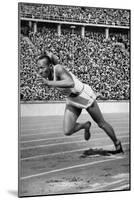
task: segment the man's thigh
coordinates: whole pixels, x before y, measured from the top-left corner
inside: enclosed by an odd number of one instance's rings
[[[71,105],[66,105],[64,116],[63,127],[65,132],[67,132],[71,131],[74,127],[78,118],[81,113],[82,109],[77,108]]]

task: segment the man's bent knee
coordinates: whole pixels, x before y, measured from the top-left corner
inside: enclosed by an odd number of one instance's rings
[[[64,135],[69,136],[73,134],[73,130],[69,129],[67,129],[65,130],[64,128]]]

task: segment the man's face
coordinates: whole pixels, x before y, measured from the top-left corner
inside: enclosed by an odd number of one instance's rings
[[[44,57],[44,59],[42,59],[37,62],[38,70],[38,75],[39,73],[42,77],[47,78],[49,75],[50,71],[49,67],[47,63],[47,61]]]

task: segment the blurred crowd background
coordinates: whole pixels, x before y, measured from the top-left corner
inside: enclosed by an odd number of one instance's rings
[[[125,32],[110,32],[108,40],[105,37],[105,33],[96,29],[85,30],[85,36],[83,39],[81,36],[80,30],[76,29],[73,33],[69,27],[63,26],[60,37],[57,33],[57,29],[53,26],[44,25],[38,28],[38,32],[34,32],[23,27],[20,36],[20,99],[23,101],[42,101],[47,100],[51,101],[60,100],[64,100],[65,98],[57,89],[39,86],[38,81],[40,78],[36,72],[37,65],[36,60],[38,56],[44,49],[53,53],[58,56],[60,63],[64,65],[78,77],[81,81],[90,85],[96,93],[99,99],[110,100],[129,100],[130,80],[130,40],[129,35]],[[92,20],[96,23],[114,24],[127,26],[129,23],[129,12],[124,10],[103,9],[95,8],[68,7],[46,6],[38,5],[36,8],[34,5],[28,6],[24,5],[21,9],[21,16],[25,17],[40,18],[50,17],[62,18],[67,21],[73,19],[73,21],[77,20],[86,22]]]
[[[121,26],[128,26],[130,17],[129,14],[130,14],[128,10],[101,8],[80,7],[76,6],[58,6],[54,5],[32,4],[21,4],[21,17],[31,18],[36,19],[46,19],[63,21],[74,22],[78,22],[96,24],[104,24]]]

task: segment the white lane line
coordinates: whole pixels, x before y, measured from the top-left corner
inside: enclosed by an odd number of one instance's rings
[[[52,124],[53,123],[49,124],[43,124],[39,125],[38,123],[35,127],[34,124],[31,124],[31,127],[24,127],[21,123],[20,127],[22,128],[22,131],[36,130],[41,129],[48,129],[48,127],[50,127],[54,128],[60,126],[62,126],[62,121],[63,121],[62,119],[60,123]],[[108,123],[117,124],[123,124],[121,123],[125,124],[124,123],[128,124],[129,122],[129,120],[128,119],[122,120],[118,119],[120,120],[108,120],[107,119]],[[96,124],[92,119],[91,122],[93,125],[97,125]],[[45,126],[40,128],[41,125],[42,125],[43,125]],[[82,122],[84,121],[82,120],[81,120]],[[79,121],[80,123],[80,120]]]
[[[55,129],[56,128],[57,129],[57,128],[61,128],[62,129],[62,124],[61,127],[57,126],[57,124],[55,126],[50,125],[48,126],[47,124],[46,127],[42,127],[42,128],[38,127],[37,128],[32,128],[32,129],[21,129],[21,132],[26,132],[26,131],[34,131],[35,130],[35,131],[38,130],[38,131],[41,131],[41,130],[51,130],[51,129]],[[127,123],[121,122],[121,123],[118,122],[116,123],[115,121],[114,123],[109,122],[112,124],[113,126],[117,124],[121,124],[124,125],[125,124],[125,125],[128,124],[128,122]],[[20,126],[20,128],[23,128]],[[123,124],[122,123],[123,123]]]
[[[37,131],[46,130],[50,130],[51,132],[51,129],[56,129],[54,128],[58,129],[61,128],[62,130],[62,127],[56,126],[50,126],[52,125],[42,128],[36,127],[38,128],[28,129],[22,129],[21,132],[31,131],[35,131],[33,130]]]
[[[26,150],[40,148],[46,147],[50,147],[60,145],[72,144],[79,143],[85,143],[85,140],[78,140],[76,141],[62,142],[50,144],[40,145],[33,146],[23,147],[19,149],[22,150]],[[91,141],[104,140],[104,138],[103,138],[96,138],[98,139],[94,139]],[[118,137],[121,138],[126,138],[129,136],[120,136],[122,137]]]
[[[62,136],[64,137],[57,137],[45,138],[30,140],[24,140],[19,142],[22,144],[25,143],[23,144],[27,143],[36,142],[45,141],[58,140],[63,139],[67,139],[67,136]],[[72,138],[81,138],[81,135],[79,135],[75,136],[77,135],[70,137]],[[69,138],[68,137],[68,139],[69,139]]]
[[[115,158],[103,160],[91,162],[89,163],[81,164],[68,167],[57,169],[49,171],[36,174],[34,174],[26,176],[20,178],[20,180],[26,180],[30,178],[33,178],[41,176],[46,175],[53,173],[55,173],[68,170],[79,168],[84,167],[91,166],[96,164],[105,163],[103,162],[108,162],[116,160],[124,159],[124,157],[115,157]]]
[[[21,129],[20,132],[20,136],[23,137],[35,136],[40,135],[47,135],[45,134],[47,133],[48,134],[52,134],[50,135],[57,133],[62,132],[63,128],[60,127],[59,130],[54,131],[56,130],[51,130],[47,129],[46,128],[46,133],[42,133],[39,133],[40,131],[38,130],[38,133],[33,133],[27,134],[29,133],[22,133],[23,131],[21,133]],[[129,126],[125,126],[127,125],[123,126],[117,126],[115,127],[114,125],[114,129],[125,129],[123,128],[129,129]],[[92,126],[91,129],[96,130],[100,128],[97,126]],[[41,130],[41,132],[44,131],[42,130]]]
[[[50,133],[49,132],[48,130],[46,134],[46,132],[44,133],[45,132],[41,133],[37,132],[37,133],[28,134],[26,133],[27,134],[22,134],[21,132],[20,137],[27,137],[32,136],[45,135],[49,135],[49,134],[51,135],[56,133],[60,133],[60,131],[61,131],[62,134],[62,130],[61,130],[57,131],[50,131]]]
[[[81,191],[84,192],[90,192],[97,191],[101,189],[105,190],[109,191],[107,190],[112,190],[110,189],[106,189],[106,187],[114,185],[120,183],[124,181],[126,181],[126,179],[122,179],[108,183],[104,183],[103,185],[99,186],[93,188],[88,190],[89,189],[83,190]],[[103,189],[103,188],[104,188],[105,189]]]
[[[117,187],[113,189],[110,190],[118,190],[129,189],[130,188],[130,184],[126,184],[119,187]]]
[[[56,117],[52,119],[51,115],[50,117],[49,115],[50,120],[49,121],[47,117],[43,117],[43,119],[32,120],[30,116],[29,119],[30,117],[30,121],[29,123],[26,119],[25,121],[21,118],[22,119],[21,122],[24,127],[27,123],[28,126],[32,124],[35,123],[39,124],[40,125],[48,122],[49,123],[51,119],[51,122],[53,122],[57,123],[57,117],[59,116],[56,116]],[[104,114],[104,118],[106,118],[108,122],[109,121],[115,121],[119,120],[118,121],[122,120],[123,121],[128,120],[129,116],[129,114],[125,116],[122,116],[122,119],[121,116],[110,117],[109,115],[109,117]],[[80,120],[84,120],[88,118],[91,120],[92,120],[92,118],[88,116],[90,115],[88,114],[84,116],[83,113],[80,118]],[[62,115],[59,119],[58,117],[58,122],[60,118],[61,121],[64,117],[64,115]],[[31,121],[31,124],[30,123]]]
[[[30,160],[30,159],[34,159],[46,157],[59,155],[64,154],[72,153],[76,152],[83,151],[87,150],[87,148],[81,148],[83,149],[78,149],[74,150],[61,152],[51,153],[43,155],[39,155],[23,158],[21,158],[21,161]],[[106,146],[102,145],[104,146],[94,146],[94,148],[98,147],[96,148],[101,148],[104,147],[102,148],[106,147],[105,148],[109,147],[113,147],[113,145],[104,145]],[[130,143],[122,143],[122,145],[127,145]]]
[[[37,124],[35,127],[32,123],[31,126],[32,127],[27,127],[20,125],[20,126],[23,132],[24,131],[32,130],[43,129],[47,129],[49,127],[53,128],[57,127],[62,126],[62,120],[61,123],[51,124],[53,123],[49,124]],[[117,120],[115,121],[108,121],[108,123],[117,124],[123,124],[121,123],[125,124],[124,123],[128,124],[130,122],[126,120],[122,120],[118,122]],[[93,121],[90,122],[94,125],[97,124]]]
[[[55,140],[63,139],[67,139],[67,136],[62,136],[64,137],[57,137],[45,138],[30,140],[25,140],[19,142],[22,144],[24,144],[34,142],[46,141]],[[77,134],[73,136],[70,137],[73,138],[81,138],[82,135],[77,135]],[[122,132],[118,132],[118,134],[125,134],[123,133],[129,134],[129,133],[125,131],[120,131]],[[100,137],[102,136],[98,137],[98,138],[102,138]],[[99,132],[98,135],[100,132],[99,130]]]
[[[33,117],[29,117],[27,118],[31,120],[27,120],[26,118],[26,120],[21,117],[21,121],[22,125],[26,125],[25,124],[29,125],[33,124],[34,123],[40,124],[44,123],[43,124],[48,122],[49,124],[50,120],[51,120],[51,122],[55,122],[56,124],[57,120],[58,117],[58,122],[60,118],[62,120],[64,116],[65,115],[60,116],[55,116],[53,119],[53,116],[49,116],[49,120],[50,119],[49,121],[47,117],[48,116],[43,116],[42,120],[38,115],[38,120],[37,117],[34,121],[32,118]],[[112,121],[110,120],[114,121],[127,120],[129,117],[129,112],[128,114],[123,116],[123,114],[122,112],[120,116],[116,116],[119,114],[115,113],[115,116],[106,116],[104,113],[104,118],[106,118],[109,122],[109,120]],[[85,114],[81,114],[80,119],[80,120],[84,120],[88,118],[87,117],[91,120],[92,120],[91,116],[90,118],[88,112],[85,116]],[[31,121],[31,124],[30,123]]]

